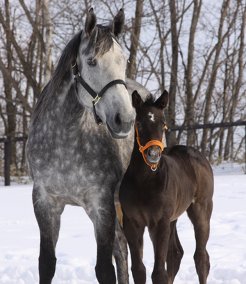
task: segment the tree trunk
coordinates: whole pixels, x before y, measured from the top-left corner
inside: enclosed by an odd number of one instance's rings
[[[225,36],[223,36],[223,28],[228,9],[230,1],[231,0],[225,0],[222,7],[220,21],[218,33],[218,39],[217,41],[215,55],[212,67],[211,74],[209,82],[205,96],[205,103],[204,120],[204,124],[206,124],[209,122],[209,118],[211,111],[211,104],[212,96],[215,86],[218,68],[219,66],[219,57],[221,52],[223,41]],[[205,155],[208,139],[208,129],[204,129],[203,132],[201,144],[201,150]]]
[[[169,1],[170,14],[171,26],[171,37],[172,43],[171,41],[172,52],[171,73],[170,80],[169,95],[168,116],[168,125],[171,129],[175,124],[176,113],[175,109],[176,101],[177,81],[178,65],[178,41],[177,22],[176,1],[170,0]],[[168,133],[167,138],[167,146],[171,146],[177,143],[176,140],[176,133],[173,131]]]
[[[131,39],[130,54],[127,67],[127,77],[134,80],[136,77],[136,63],[137,51],[139,43],[140,34],[141,30],[141,26],[143,9],[143,5],[144,1],[142,0],[137,0],[136,2],[135,19],[132,19],[132,25],[133,27],[131,35]]]
[[[189,38],[188,51],[187,67],[185,71],[186,91],[186,114],[185,112],[187,126],[190,126],[194,124],[194,106],[193,85],[192,79],[193,73],[194,48],[195,35],[198,21],[201,9],[202,1],[196,0],[194,0],[194,5],[191,25],[190,30]],[[188,130],[187,133],[187,145],[192,146],[190,145],[194,145],[195,141],[195,131],[193,130]]]
[[[14,103],[13,90],[11,81],[10,81],[3,74],[4,84],[4,90],[6,101],[7,123],[7,127],[5,130],[5,134],[9,140],[13,141],[15,136],[16,128],[16,107]],[[10,12],[9,1],[5,0],[6,32],[6,42],[7,64],[7,68],[10,74],[11,74],[13,70],[12,61],[13,57],[12,50],[11,37],[12,29],[11,31],[10,16]],[[10,152],[11,154],[10,163],[10,168],[15,170],[16,172],[16,146],[14,142],[11,143],[11,148]]]
[[[235,85],[233,89],[232,97],[232,101],[230,110],[229,117],[230,122],[232,122],[235,115],[236,108],[238,104],[238,100],[242,84],[243,75],[245,63],[244,62],[245,37],[246,17],[246,8],[245,6],[242,15],[242,22],[240,34],[240,43],[238,57],[237,63],[238,67],[237,72],[235,78],[237,78]],[[225,161],[233,157],[233,129],[232,127],[228,129],[228,131],[225,146],[224,157]]]
[[[52,50],[53,46],[52,42],[53,30],[53,25],[50,14],[49,10],[50,0],[44,0],[43,5],[43,13],[45,32],[45,47],[46,59],[44,71],[44,83],[46,84],[49,80],[51,76],[52,68]]]

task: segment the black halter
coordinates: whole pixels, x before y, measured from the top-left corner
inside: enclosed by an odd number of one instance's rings
[[[76,92],[77,90],[77,82],[79,82],[87,91],[93,98],[92,102],[93,104],[93,111],[95,119],[97,124],[102,124],[102,122],[101,118],[97,115],[96,111],[95,106],[99,101],[108,89],[114,85],[119,84],[121,84],[125,86],[126,88],[126,82],[120,79],[114,80],[110,82],[105,86],[102,89],[99,93],[95,92],[85,81],[81,76],[80,72],[79,72],[77,63],[75,61],[75,63],[72,67],[72,69],[76,86]]]

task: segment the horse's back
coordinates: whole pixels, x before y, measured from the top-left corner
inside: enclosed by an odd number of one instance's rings
[[[179,161],[179,163],[183,163],[187,165],[187,161],[188,162],[193,166],[203,167],[205,168],[212,173],[212,170],[210,164],[206,158],[201,152],[194,148],[189,146],[180,145],[176,145],[166,150],[166,154],[174,159]]]
[[[207,197],[212,198],[213,192],[214,183],[213,176],[213,172],[209,162],[206,158],[201,152],[194,148],[189,146],[180,145],[176,145],[171,148],[166,150],[166,155],[175,160],[178,164],[181,169],[185,171],[187,176],[192,179],[196,185],[197,189],[196,191],[196,195],[200,195],[204,197],[205,194]]]

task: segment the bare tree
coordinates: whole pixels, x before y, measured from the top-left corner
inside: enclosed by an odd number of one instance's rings
[[[237,62],[237,65],[235,69],[237,70],[236,79],[235,85],[233,90],[232,91],[232,97],[230,110],[229,115],[229,121],[231,121],[232,122],[235,116],[239,98],[241,90],[243,78],[243,76],[245,64],[244,52],[245,48],[245,42],[246,10],[246,4],[242,9],[242,18],[240,34],[239,38],[240,42],[239,46]],[[224,155],[224,159],[228,161],[228,158],[233,158],[233,129],[229,127],[228,131],[225,146]],[[237,4],[241,6],[241,2]],[[230,150],[230,146],[231,144],[231,148]]]
[[[178,80],[178,52],[179,54],[178,46],[179,38],[178,40],[177,22],[177,18],[176,5],[175,1],[169,0],[170,13],[171,27],[171,45],[172,51],[171,72],[170,80],[169,95],[168,116],[168,123],[169,127],[173,127],[175,125],[176,117],[176,110],[175,112],[176,104],[176,96]],[[176,133],[172,132],[167,136],[167,140],[169,146],[170,145],[176,144],[176,139],[175,134]]]
[[[140,0],[133,2],[129,0],[118,1],[114,0],[100,0],[95,7],[98,13],[98,19],[107,24],[109,15],[113,15],[123,6],[126,16],[125,35],[123,40],[129,61],[127,67],[127,76],[138,81],[148,88],[155,95],[159,95],[165,89],[169,90],[170,99],[167,114],[167,121],[170,128],[176,125],[191,126],[197,123],[232,121],[240,119],[246,119],[244,111],[246,107],[245,97],[246,83],[245,73],[246,61],[245,34],[246,2],[239,0],[220,0],[213,2],[198,0],[150,0],[146,1]],[[93,2],[89,0],[82,2],[74,0],[62,0],[56,2],[49,0],[38,0],[32,1],[16,0],[12,1],[4,0],[0,10],[0,102],[0,136],[13,137],[17,135],[26,135],[28,131],[29,119],[39,93],[52,75],[53,67],[56,63],[62,49],[71,37],[82,28],[84,15]],[[231,129],[209,130],[205,129],[198,131],[191,130],[168,133],[168,144],[185,143],[200,148],[204,153],[208,153],[211,160],[235,159],[242,156],[244,135],[236,128]],[[24,170],[25,158],[24,147],[16,147],[12,145],[13,166],[19,163]]]
[[[231,24],[225,34],[223,34],[224,23],[226,18],[226,14],[227,14],[230,2],[230,0],[225,0],[222,5],[221,14],[218,32],[217,38],[217,42],[215,46],[215,54],[212,65],[211,74],[206,92],[205,97],[205,104],[204,117],[203,121],[205,125],[207,122],[208,124],[211,111],[211,102],[212,96],[215,86],[219,64],[219,60],[221,51],[226,35],[229,33]],[[203,153],[205,153],[207,144],[208,133],[208,129],[204,129],[203,132],[201,144],[201,149]]]
[[[143,9],[143,5],[144,1],[142,0],[136,0],[135,18],[133,19],[132,20],[132,26],[133,26],[131,34],[131,39],[130,54],[128,62],[127,71],[127,76],[132,79],[135,79],[136,77],[136,61],[137,51],[139,43],[140,32],[141,30],[141,25]]]
[[[187,124],[187,126],[190,126],[194,124],[194,118],[195,120],[194,113],[195,115],[194,108],[194,93],[193,80],[192,80],[194,72],[193,67],[194,57],[194,53],[195,35],[200,14],[202,4],[202,0],[194,0],[193,3],[194,3],[193,12],[190,29],[189,38],[188,48],[187,65],[184,71],[185,72],[186,96],[186,103],[185,120]],[[194,130],[189,130],[187,133],[187,145],[194,145],[195,141],[195,135]]]
[[[12,58],[13,57],[12,50],[11,34],[12,32],[11,28],[10,13],[9,1],[5,0],[5,30],[6,40],[5,44],[6,48],[6,67],[8,74],[5,72],[2,72],[3,77],[4,89],[6,105],[6,111],[5,134],[7,138],[11,141],[15,137],[16,125],[16,107],[14,103],[14,98],[12,90],[13,89],[11,80],[8,80],[8,75],[9,73],[11,75],[13,71]],[[11,142],[11,159],[12,169],[16,162],[16,151],[15,144]],[[1,65],[0,64],[2,71],[5,67],[3,67],[3,61]]]

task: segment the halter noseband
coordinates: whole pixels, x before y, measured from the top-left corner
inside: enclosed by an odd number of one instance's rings
[[[92,100],[93,106],[93,111],[96,122],[100,125],[102,122],[101,118],[97,115],[96,111],[95,106],[99,101],[108,89],[113,86],[117,84],[121,84],[125,86],[126,88],[126,82],[120,79],[114,80],[110,82],[105,86],[102,89],[99,93],[95,92],[85,81],[82,77],[78,69],[78,66],[76,62],[75,63],[72,67],[74,78],[76,85],[76,91],[77,89],[77,82],[79,82],[87,91],[92,97],[94,99]]]
[[[151,140],[147,142],[144,146],[141,145],[140,140],[139,133],[137,127],[135,126],[136,135],[136,139],[139,147],[139,151],[140,151],[146,164],[150,167],[152,171],[156,171],[158,166],[159,162],[155,163],[150,163],[148,162],[144,153],[145,150],[152,146],[159,146],[161,149],[162,152],[165,146],[164,143],[158,140]]]

